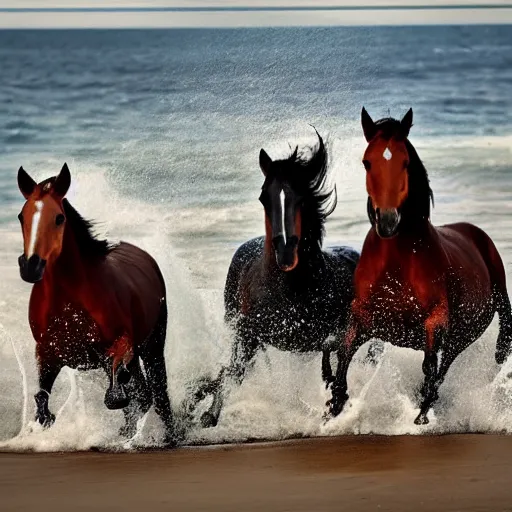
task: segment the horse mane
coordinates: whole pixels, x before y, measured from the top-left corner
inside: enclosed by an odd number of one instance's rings
[[[113,246],[105,239],[99,239],[94,232],[95,224],[91,221],[84,219],[69,202],[65,197],[62,204],[67,222],[74,235],[80,254],[86,257],[104,257],[112,250]],[[57,178],[53,177],[45,180],[38,185],[43,194],[49,193],[52,185]]]
[[[70,203],[67,199],[63,199],[62,204],[68,224],[72,231],[81,255],[89,257],[104,257],[110,252],[113,247],[106,239],[99,239],[94,232],[95,224],[91,221],[84,219]]]
[[[329,184],[329,165],[328,151],[322,137],[317,133],[319,141],[315,147],[309,148],[312,154],[308,157],[302,152],[298,154],[298,148],[286,159],[279,161],[278,166],[282,171],[282,179],[287,181],[303,198],[302,219],[302,240],[310,244],[316,241],[321,248],[325,232],[325,219],[335,210],[337,203],[337,193],[335,184]]]
[[[403,205],[402,210],[402,217],[407,223],[407,219],[430,219],[431,205],[434,206],[434,197],[433,192],[430,186],[428,174],[414,147],[407,137],[404,141],[409,157],[409,165],[407,169],[409,184],[409,189],[408,196]],[[375,122],[382,137],[387,140],[400,133],[401,128],[400,121],[392,118],[385,118]]]

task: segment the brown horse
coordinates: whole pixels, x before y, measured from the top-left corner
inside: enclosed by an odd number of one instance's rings
[[[454,359],[466,348],[483,334],[497,312],[499,316],[499,333],[495,356],[497,363],[501,365],[509,353],[512,337],[512,317],[503,262],[491,239],[480,229],[466,222],[435,227],[430,223],[430,204],[433,197],[426,171],[408,137],[412,122],[412,109],[399,121],[387,118],[374,122],[363,107],[362,126],[368,145],[363,158],[368,196],[368,214],[372,226],[366,238],[355,274],[355,297],[352,304],[349,328],[341,341],[338,356],[339,364],[329,404],[331,414],[335,416],[341,412],[348,398],[346,376],[351,359],[360,346],[370,338],[376,337],[399,346],[424,351],[423,370],[425,377],[421,392],[420,411],[415,424],[428,424],[427,413],[438,397],[438,389]]]
[[[24,240],[24,252],[19,259],[20,274],[23,280],[33,284],[29,308],[29,322],[35,340],[40,390],[35,396],[37,408],[36,420],[46,428],[56,420],[48,408],[49,397],[55,380],[63,366],[79,369],[105,369],[111,381],[105,396],[105,405],[110,409],[124,409],[125,424],[120,433],[130,437],[135,434],[137,422],[149,409],[154,399],[155,409],[165,425],[167,445],[174,441],[174,422],[168,395],[164,350],[167,322],[166,290],[162,275],[154,259],[139,248],[123,242],[115,246],[93,236],[91,223],[83,219],[65,198],[72,178],[65,163],[58,176],[37,184],[21,167],[18,173],[18,185],[26,201],[19,216]],[[146,376],[142,373],[139,357],[143,360]]]

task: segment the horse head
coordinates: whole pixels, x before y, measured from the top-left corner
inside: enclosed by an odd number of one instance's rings
[[[266,235],[273,248],[277,265],[282,271],[290,271],[296,268],[299,263],[299,244],[321,246],[324,219],[334,210],[336,193],[334,186],[327,192],[324,187],[327,173],[327,153],[322,137],[316,131],[319,141],[318,146],[314,148],[311,157],[307,159],[298,154],[298,145],[287,159],[273,161],[263,148],[260,152],[259,164],[265,178],[259,199],[265,209]]]
[[[18,186],[26,201],[18,217],[20,221],[24,243],[24,252],[18,259],[22,279],[30,283],[35,283],[41,280],[48,262],[53,261],[60,255],[62,249],[66,217],[63,205],[63,200],[70,186],[71,178],[67,164],[64,164],[58,176],[45,180],[38,184],[21,166],[18,172]]]

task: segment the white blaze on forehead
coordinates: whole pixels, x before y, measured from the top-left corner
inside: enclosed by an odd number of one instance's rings
[[[383,156],[387,161],[391,160],[392,156],[392,154],[389,148],[387,146],[383,154]]]
[[[281,190],[280,194],[281,208],[281,227],[282,233],[286,241],[285,219],[285,195],[284,190]]]
[[[28,251],[27,256],[27,260],[33,255],[37,238],[38,231],[41,214],[43,207],[43,201],[36,201],[35,204],[36,211],[35,212],[32,219],[32,224],[30,234],[30,239]]]

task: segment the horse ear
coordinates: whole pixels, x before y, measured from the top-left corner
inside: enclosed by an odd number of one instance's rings
[[[266,150],[262,149],[260,150],[259,159],[259,164],[262,171],[265,176],[269,173],[270,167],[272,163],[272,160],[269,156],[265,151]]]
[[[18,171],[17,181],[20,191],[26,200],[31,195],[36,188],[37,184],[23,168],[24,167],[20,167]]]
[[[59,174],[56,178],[53,184],[52,189],[55,194],[60,198],[64,198],[70,186],[71,181],[71,177],[69,169],[65,162]]]
[[[375,136],[377,132],[377,128],[376,125],[366,110],[364,105],[361,112],[361,122],[363,130],[364,136],[369,143]]]
[[[408,137],[413,121],[413,111],[411,107],[400,122],[403,137],[406,138]]]

